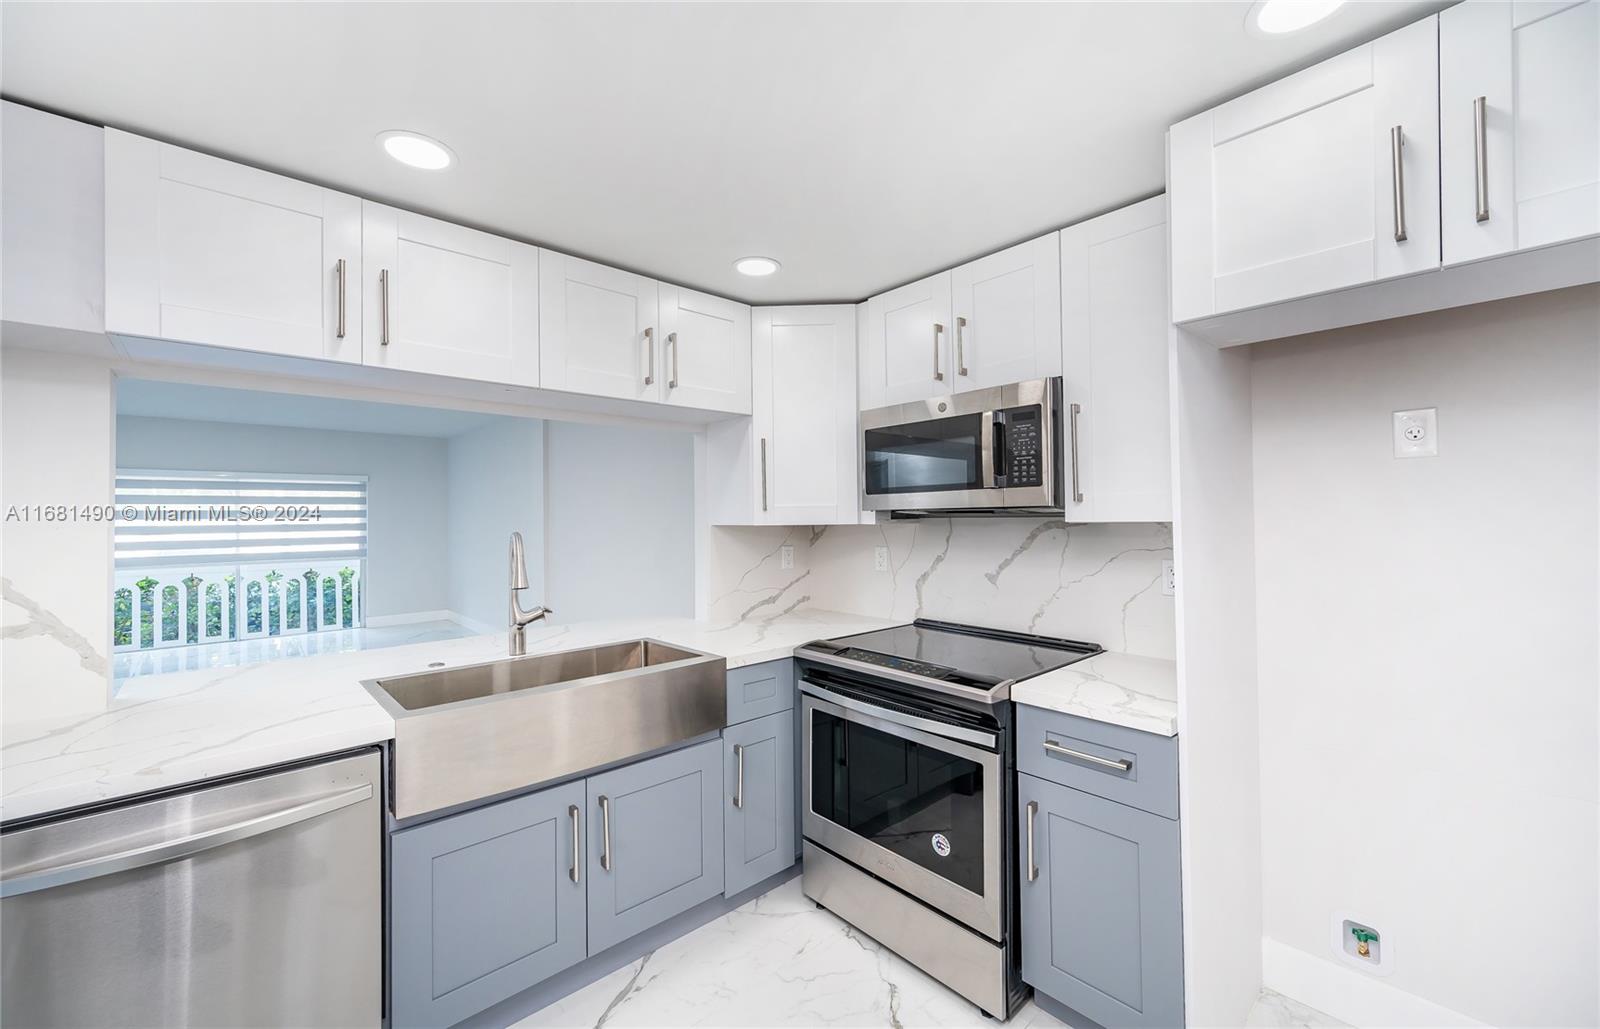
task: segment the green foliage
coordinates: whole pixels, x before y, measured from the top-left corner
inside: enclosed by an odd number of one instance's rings
[[[132,643],[133,590],[125,587],[114,590],[114,646],[125,646]]]

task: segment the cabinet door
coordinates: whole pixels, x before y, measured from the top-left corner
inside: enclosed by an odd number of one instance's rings
[[[105,138],[105,251],[106,329],[110,333],[158,338],[283,355],[357,362],[361,361],[361,214],[357,198],[108,128]]]
[[[1313,295],[1439,267],[1437,22],[1428,18],[1174,126],[1169,134],[1169,184],[1172,214],[1173,318],[1182,321]]]
[[[724,733],[725,857],[725,893],[731,896],[793,865],[796,848],[794,836],[796,795],[793,710],[787,710],[727,728]]]
[[[662,369],[657,321],[658,293],[656,280],[544,250],[540,260],[540,386],[570,392],[627,399],[657,401],[661,396]]]
[[[1086,794],[1024,774],[1019,774],[1018,804],[1022,838],[1021,896],[1023,979],[1035,988],[1106,1027],[1170,1027],[1183,1025],[1182,936],[1178,822]]]
[[[449,1025],[517,993],[582,960],[585,955],[585,892],[581,821],[586,816],[584,783],[579,781],[394,833],[392,840],[391,962],[392,1019],[395,1026]]]
[[[1449,265],[1600,233],[1600,2],[1500,2],[1473,0],[1441,12],[1439,18],[1443,257]],[[1480,98],[1484,114],[1480,131],[1478,116]]]
[[[751,308],[747,305],[663,283],[659,287],[659,301],[665,402],[673,405],[742,414],[751,412]]]
[[[592,955],[723,892],[722,740],[711,741],[590,777],[587,781],[589,822],[588,947]]]
[[[954,379],[951,360],[951,272],[943,272],[868,300],[869,344],[863,367],[867,382],[860,401],[863,409],[921,400],[952,393]]]
[[[855,314],[852,306],[762,308],[755,310],[753,341],[753,426],[755,437],[757,523],[814,525],[855,523],[859,506],[857,487]]]
[[[1069,489],[1065,504],[1067,520],[1075,522],[1167,521],[1171,519],[1171,481],[1168,356],[1166,200],[1160,196],[1066,229],[1060,232],[1063,364],[1068,472],[1077,489]]]
[[[957,267],[952,273],[952,336],[954,352],[951,367],[953,392],[997,386],[1061,373],[1061,307],[1058,233],[1043,237]]]
[[[364,364],[458,377],[532,386],[538,383],[538,248],[371,202],[363,202],[363,252],[366,338]]]

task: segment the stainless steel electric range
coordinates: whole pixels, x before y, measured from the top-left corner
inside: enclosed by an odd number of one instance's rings
[[[796,650],[802,700],[803,889],[806,895],[940,980],[991,1016],[1006,1019],[1026,993],[1020,979],[1012,684],[1099,653],[1098,645],[920,619],[913,624],[808,644]]]

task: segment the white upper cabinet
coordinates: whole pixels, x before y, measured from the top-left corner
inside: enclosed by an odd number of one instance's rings
[[[1167,198],[1157,197],[1060,231],[1065,440],[1069,478],[1064,517],[1070,522],[1168,521],[1172,518],[1168,351],[1170,327],[1167,314]]]
[[[364,363],[374,366],[528,386],[538,385],[539,253],[538,248],[371,202],[363,202]]]
[[[1169,139],[1173,318],[1179,322],[1280,302],[1434,269],[1439,266],[1438,21],[1432,16],[1172,127]]]
[[[1058,233],[1053,233],[965,264],[952,271],[952,337],[953,357],[947,378],[954,393],[1061,374],[1061,288]]]
[[[105,135],[105,216],[106,330],[111,333],[199,343],[283,355],[357,362],[362,359],[361,292],[361,202],[354,197],[111,129]]]
[[[714,524],[752,524],[811,525],[855,523],[859,517],[857,453],[856,350],[857,313],[854,305],[754,308],[752,322],[752,418],[714,422],[707,430],[710,507]]]
[[[952,273],[942,272],[868,300],[868,339],[864,341],[862,405],[863,409],[920,400],[952,393],[954,379],[950,330],[951,314]]]
[[[540,385],[545,388],[633,400],[659,401],[662,396],[663,369],[658,318],[658,283],[653,279],[549,251],[542,251],[540,263]]]
[[[1497,2],[1470,0],[1439,14],[1443,260],[1452,265],[1600,233],[1600,2]]]
[[[751,413],[751,308],[743,304],[664,283],[659,285],[659,322],[664,382],[663,401],[673,405],[740,414]]]

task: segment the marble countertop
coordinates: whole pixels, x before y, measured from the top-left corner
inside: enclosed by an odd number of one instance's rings
[[[1058,711],[1169,737],[1177,735],[1177,698],[1176,665],[1173,661],[1107,651],[1095,656],[1018,683],[1012,687],[1012,699],[1018,703]]]
[[[453,667],[505,657],[505,633],[227,668],[140,677],[126,681],[105,710],[56,723],[7,725],[0,746],[0,819],[8,821],[200,781],[387,740],[394,736],[394,721],[360,684],[362,680],[425,670],[431,662]],[[807,610],[768,619],[719,623],[680,619],[640,619],[529,626],[527,653],[545,653],[645,636],[724,657],[731,668],[790,656],[795,647],[812,640],[865,632],[898,622],[830,611]]]

